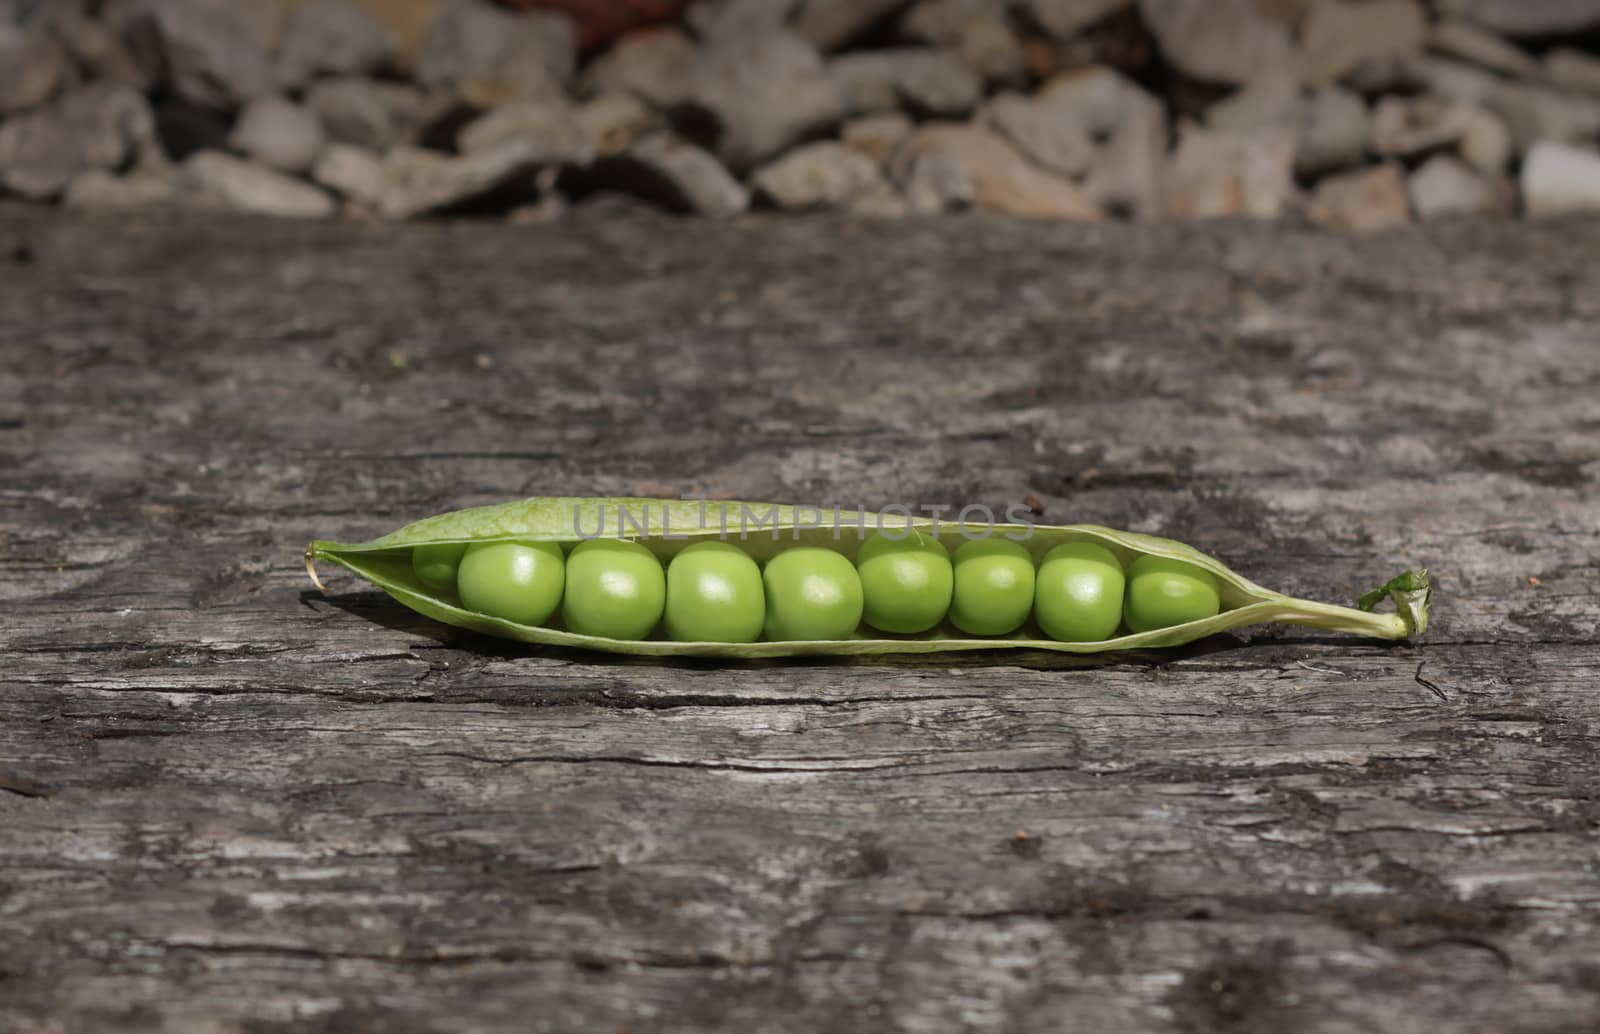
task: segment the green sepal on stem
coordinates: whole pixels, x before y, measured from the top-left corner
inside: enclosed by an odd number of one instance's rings
[[[1430,586],[1427,571],[1409,571],[1361,597],[1361,610],[1291,597],[1255,584],[1209,555],[1174,540],[1091,525],[1000,524],[962,528],[957,522],[883,514],[881,528],[934,536],[953,552],[963,541],[983,531],[1020,541],[1037,563],[1049,549],[1066,542],[1092,541],[1111,551],[1126,569],[1139,556],[1165,557],[1191,564],[1217,576],[1222,610],[1215,616],[1170,627],[1092,642],[1060,642],[1047,638],[1030,622],[1017,632],[996,639],[965,636],[946,622],[918,635],[888,636],[867,629],[848,638],[821,641],[693,642],[658,639],[622,640],[573,633],[559,627],[523,625],[463,609],[453,594],[425,587],[411,567],[411,549],[423,545],[504,541],[576,543],[593,536],[636,540],[665,562],[691,543],[722,539],[740,547],[760,563],[795,545],[825,546],[853,559],[862,540],[880,527],[879,515],[765,503],[709,502],[627,498],[542,497],[445,513],[415,522],[379,538],[359,544],[314,540],[306,549],[307,570],[319,588],[314,561],[326,560],[349,569],[412,610],[449,625],[511,640],[635,655],[752,658],[803,655],[876,655],[1028,648],[1076,655],[1178,646],[1242,625],[1282,622],[1388,640],[1420,637],[1427,627]],[[1395,600],[1396,613],[1373,613],[1372,609],[1386,595]]]
[[[1393,598],[1398,612],[1409,628],[1407,638],[1418,638],[1426,632],[1432,592],[1431,579],[1427,568],[1402,573],[1383,585],[1364,593],[1356,602],[1361,611],[1371,611],[1386,597]]]

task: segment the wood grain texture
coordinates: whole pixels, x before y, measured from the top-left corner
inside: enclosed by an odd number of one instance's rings
[[[1600,223],[1456,224],[1357,241],[1277,225],[1078,227],[960,218],[887,224],[766,218],[718,224],[592,215],[557,225],[300,226],[210,219],[83,219],[4,209],[0,235],[0,1031],[371,1031],[1583,1031],[1600,1023],[1600,770],[1596,580],[1600,541]],[[1281,591],[1341,602],[1410,564],[1436,573],[1435,625],[1424,645],[1386,645],[1272,627],[1095,667],[1037,654],[864,661],[666,663],[533,649],[452,633],[341,577],[326,600],[306,584],[299,552],[310,537],[365,538],[437,510],[533,494],[691,493],[767,500],[1002,505],[1033,493],[1051,521],[1090,521],[1182,538]]]

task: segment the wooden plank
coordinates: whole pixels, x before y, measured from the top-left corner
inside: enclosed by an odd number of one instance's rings
[[[93,219],[4,209],[0,224],[0,1030],[867,1030],[1559,1031],[1600,1023],[1596,602],[1600,453],[1600,223],[1464,223],[1353,241],[1275,224],[1077,227],[971,218],[886,223],[764,218],[710,226],[637,216],[583,217],[558,225],[296,226],[209,218]],[[326,600],[305,583],[299,551],[311,536],[363,538],[440,509],[533,494],[693,493],[779,500],[999,506],[1034,494],[1052,521],[1095,521],[1190,540],[1267,586],[1341,602],[1409,565],[1430,566],[1440,588],[1427,642],[1391,646],[1273,627],[1093,667],[1042,655],[747,663],[661,662],[524,648],[435,627],[344,577]]]

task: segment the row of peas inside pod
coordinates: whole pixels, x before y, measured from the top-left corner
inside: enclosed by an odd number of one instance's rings
[[[1184,542],[1089,524],[1041,525],[1007,511],[1007,523],[966,524],[880,513],[875,537],[867,538],[864,512],[769,503],[556,496],[530,498],[434,514],[364,542],[313,540],[304,550],[308,577],[326,594],[315,564],[327,560],[356,574],[414,611],[448,625],[519,641],[636,655],[747,658],[805,655],[874,655],[1010,648],[1081,654],[1183,645],[1227,629],[1273,621],[1390,640],[1420,637],[1427,630],[1432,587],[1427,569],[1408,570],[1360,596],[1356,608],[1293,597],[1258,584]],[[1374,612],[1386,600],[1394,612]]]
[[[1212,617],[1222,608],[1215,575],[1178,559],[1140,555],[1126,568],[1110,550],[1090,540],[1060,543],[1036,558],[1024,543],[997,536],[961,539],[953,550],[932,534],[910,528],[873,533],[849,557],[843,547],[796,546],[777,553],[762,565],[732,542],[717,540],[686,545],[665,561],[637,540],[595,537],[567,547],[552,541],[425,544],[412,549],[411,564],[417,581],[435,593],[452,594],[466,610],[523,625],[540,626],[559,620],[568,632],[617,640],[667,639],[682,642],[831,641],[867,634],[919,635],[947,624],[967,636],[990,638],[1010,635],[1032,620],[1042,634],[1058,642],[1097,642],[1115,637],[1121,629],[1142,633]]]

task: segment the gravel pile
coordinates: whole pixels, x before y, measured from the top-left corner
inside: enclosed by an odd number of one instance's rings
[[[1299,216],[1357,232],[1450,215],[1556,215],[1600,210],[1600,0],[721,0],[596,3],[560,0],[0,0],[0,195],[76,207],[209,206],[294,218],[349,216],[396,219],[465,212],[544,220],[599,196],[625,194],[677,211],[719,218],[747,210],[836,208],[884,218],[974,208],[1025,216],[1076,220]]]

